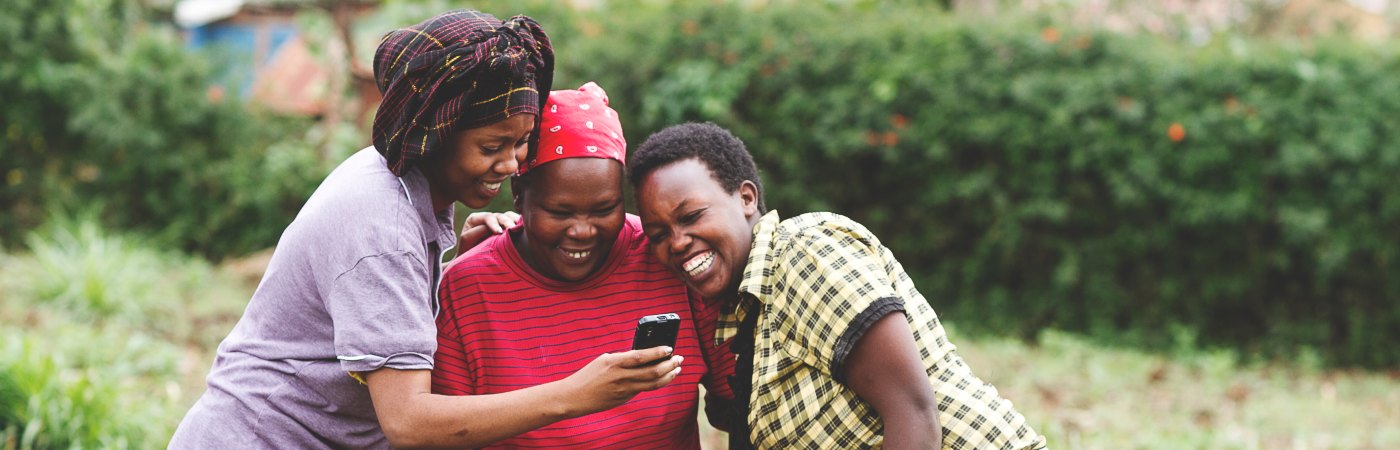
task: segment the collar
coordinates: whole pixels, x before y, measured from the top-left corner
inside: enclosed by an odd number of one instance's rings
[[[431,188],[425,175],[416,167],[412,167],[401,176],[399,180],[404,189],[404,194],[411,206],[417,213],[424,236],[431,240],[436,240],[439,253],[445,253],[456,246],[456,236],[453,231],[455,207],[450,206],[442,211],[432,211]],[[440,259],[441,255],[434,255]]]
[[[773,287],[767,276],[775,272],[771,269],[774,264],[780,214],[775,210],[771,210],[761,218],[754,227],[751,247],[735,300],[725,306],[718,323],[715,336],[716,343],[720,344],[737,334],[739,326],[748,314],[753,313],[757,306],[764,302],[764,298],[771,296]]]

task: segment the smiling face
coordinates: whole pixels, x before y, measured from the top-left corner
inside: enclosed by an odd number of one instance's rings
[[[735,294],[750,252],[753,227],[759,219],[756,185],[749,181],[742,182],[734,192],[727,192],[714,177],[709,167],[699,160],[692,158],[678,161],[656,168],[637,184],[636,194],[641,221],[654,256],[693,289],[708,299],[726,298]]]
[[[492,124],[458,132],[450,146],[425,161],[422,169],[432,188],[433,206],[436,212],[451,206],[453,202],[460,202],[471,208],[484,208],[500,191],[501,184],[515,174],[519,166],[526,159],[528,139],[535,125],[535,114],[519,114]]]
[[[568,158],[541,165],[529,171],[528,179],[512,185],[516,193],[516,208],[522,217],[523,231],[514,241],[523,258],[536,271],[550,278],[563,281],[582,281],[601,268],[609,255],[625,220],[623,205],[623,165],[616,160],[596,158]]]

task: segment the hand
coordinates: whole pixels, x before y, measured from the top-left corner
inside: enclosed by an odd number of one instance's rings
[[[521,216],[517,213],[513,211],[509,211],[498,213],[492,212],[480,211],[469,214],[465,223],[464,229],[468,229],[474,227],[483,225],[490,229],[493,234],[499,234],[512,227],[520,220]]]
[[[479,244],[492,235],[499,234],[515,226],[520,220],[521,216],[513,211],[499,213],[482,211],[471,213],[467,218],[460,235],[457,250],[459,254],[463,253]]]
[[[567,391],[573,393],[567,398],[573,401],[582,415],[609,409],[625,403],[640,393],[666,386],[676,378],[681,370],[682,355],[675,355],[665,358],[674,351],[668,347],[654,347],[654,348],[601,355],[580,370],[560,381],[567,386]],[[661,363],[647,364],[662,358]]]

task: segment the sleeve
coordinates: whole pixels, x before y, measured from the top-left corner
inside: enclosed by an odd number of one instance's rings
[[[471,395],[475,393],[473,379],[467,359],[465,345],[459,325],[459,311],[460,297],[451,295],[454,291],[458,291],[455,271],[449,271],[448,275],[444,276],[439,294],[441,301],[441,311],[437,318],[437,352],[435,356],[435,365],[432,375],[432,393],[444,395]]]
[[[334,348],[343,370],[350,372],[368,372],[382,368],[431,370],[436,347],[436,329],[433,318],[431,273],[418,256],[410,252],[394,252],[365,257],[334,280],[327,302],[334,328]]]
[[[776,261],[779,288],[774,297],[773,311],[779,311],[778,323],[789,353],[839,381],[844,383],[844,364],[856,344],[873,324],[887,314],[905,309],[903,300],[897,293],[875,245],[855,231],[835,226],[815,226],[793,235],[789,248]]]

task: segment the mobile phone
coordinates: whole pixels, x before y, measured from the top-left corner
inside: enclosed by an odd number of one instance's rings
[[[632,349],[637,350],[651,348],[659,346],[667,346],[674,349],[680,324],[680,317],[674,313],[666,313],[664,314],[649,315],[639,319],[634,336]],[[653,364],[663,361],[670,355],[648,363]]]

